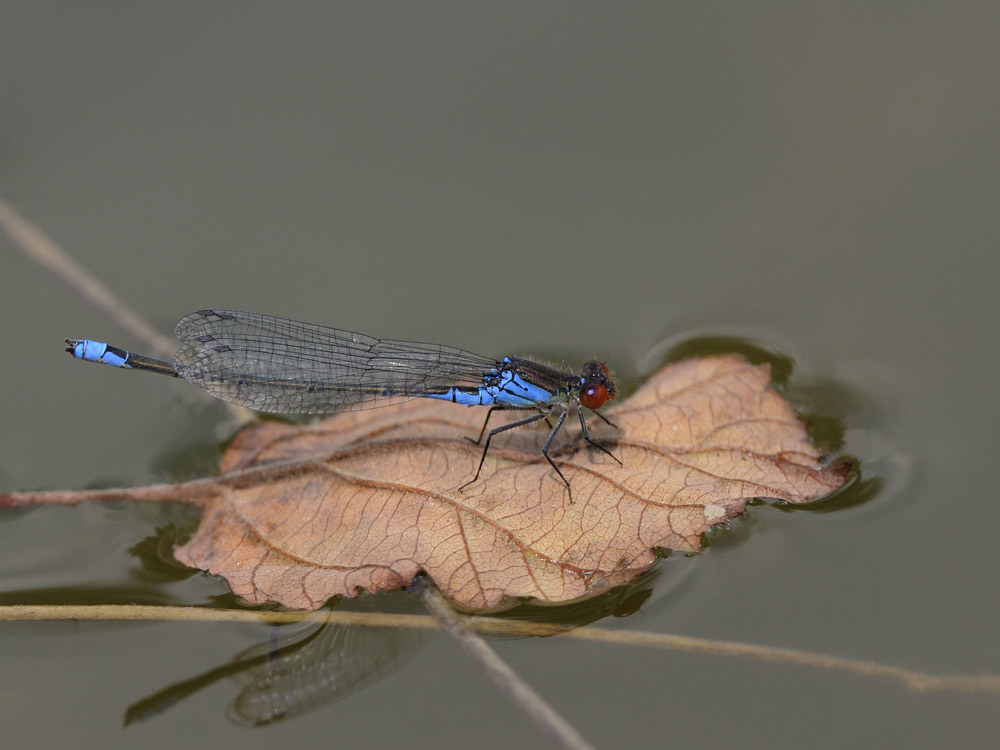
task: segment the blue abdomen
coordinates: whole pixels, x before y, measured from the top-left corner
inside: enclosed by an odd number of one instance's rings
[[[117,367],[128,367],[129,352],[104,343],[90,340],[75,340],[71,352],[75,358]]]
[[[549,403],[555,399],[554,393],[539,386],[529,383],[515,373],[509,371],[501,374],[497,385],[486,385],[475,387],[452,387],[439,394],[427,394],[427,397],[445,400],[464,405],[501,405],[513,408],[532,408],[542,404]]]

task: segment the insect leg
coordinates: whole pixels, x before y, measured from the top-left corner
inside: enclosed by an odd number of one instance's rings
[[[478,467],[473,479],[459,487],[459,491],[472,484],[477,480],[480,474],[493,436],[500,433],[522,426],[530,424],[545,418],[548,412],[544,411],[516,421],[497,427],[490,431],[487,437]]]
[[[465,438],[477,445],[481,443],[484,434],[490,418],[493,412],[497,410],[504,409],[504,407],[500,405],[492,405],[489,409],[478,437],[474,440],[468,437]]]
[[[582,406],[578,404],[577,409],[582,429],[582,433],[584,438],[587,443],[601,450],[615,460],[620,466],[624,463],[612,453],[609,449],[593,440],[590,437]],[[598,416],[602,416],[599,412],[595,412]]]
[[[616,424],[612,422],[605,416],[599,411],[594,411],[594,414],[607,424],[612,427],[617,429],[621,429]]]
[[[554,427],[543,445],[542,452],[546,459],[566,486],[570,503],[573,503],[572,492],[570,484],[556,464],[554,463],[549,454],[549,449],[555,437],[561,428],[566,418],[568,411],[566,406],[562,405],[561,412]]]

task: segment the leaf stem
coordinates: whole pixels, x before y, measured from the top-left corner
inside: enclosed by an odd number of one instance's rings
[[[202,507],[217,490],[218,480],[214,478],[207,478],[175,483],[167,483],[131,488],[114,488],[97,490],[20,492],[0,493],[0,507],[25,507],[39,505],[75,505],[87,502],[111,502],[118,501],[141,502],[175,502]]]

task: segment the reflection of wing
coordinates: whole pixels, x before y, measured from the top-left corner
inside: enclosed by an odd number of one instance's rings
[[[260,726],[299,716],[345,697],[387,676],[403,665],[414,652],[420,636],[412,631],[337,625],[319,625],[281,637],[275,643],[257,644],[235,657],[237,662],[259,663],[233,677],[245,686],[226,711],[230,720],[241,725]]]
[[[387,676],[406,662],[415,651],[421,637],[415,631],[333,625],[319,625],[296,631],[248,649],[227,663],[196,676],[171,685],[127,708],[124,725],[150,719],[224,678],[232,678],[246,686],[226,711],[230,719],[242,725],[259,726],[298,716],[344,697]],[[274,633],[286,633],[288,628],[273,628]]]
[[[178,374],[217,398],[257,410],[275,413],[325,413],[372,400],[416,396],[427,391],[454,385],[481,385],[485,374],[496,369],[498,361],[453,347],[415,342],[383,340],[361,334],[254,313],[222,310],[202,310],[185,316],[176,324],[175,335],[182,343],[172,363]]]

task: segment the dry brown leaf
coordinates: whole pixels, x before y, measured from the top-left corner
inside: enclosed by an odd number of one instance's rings
[[[174,552],[180,562],[225,577],[234,592],[252,602],[274,601],[293,608],[316,609],[331,597],[403,587],[424,570],[454,603],[473,610],[495,607],[507,597],[529,597],[560,603],[597,593],[636,577],[654,564],[654,548],[693,552],[707,529],[743,513],[747,499],[764,496],[798,504],[827,494],[843,484],[850,466],[825,467],[789,404],[769,387],[770,367],[750,364],[736,355],[684,361],[662,369],[625,402],[606,411],[618,430],[591,419],[592,436],[610,446],[623,465],[584,443],[577,429],[565,428],[552,455],[573,487],[573,502],[539,450],[548,430],[522,429],[495,438],[479,480],[461,492],[456,489],[473,477],[482,450],[465,438],[478,434],[486,410],[419,399],[395,407],[342,413],[305,428],[266,422],[242,432],[229,449],[195,537]]]

